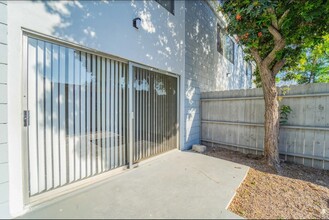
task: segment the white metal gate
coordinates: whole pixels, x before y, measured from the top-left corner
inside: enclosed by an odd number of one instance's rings
[[[177,78],[128,64],[128,62],[121,61],[82,50],[33,37],[26,37],[26,51],[25,55],[27,74],[27,109],[24,113],[28,134],[28,167],[29,197],[35,196],[108,171],[115,168],[128,164],[128,150],[131,145],[133,157],[130,161],[137,161],[165,151],[177,147],[177,131],[178,125],[177,102]],[[132,129],[128,129],[131,123],[129,115],[135,114],[135,118]],[[130,139],[132,144],[127,145]],[[129,85],[134,88],[131,91]],[[130,130],[132,135],[128,135]]]
[[[138,161],[149,157],[172,149],[177,148],[178,135],[178,107],[177,90],[178,86],[176,77],[168,75],[160,74],[154,71],[135,66],[133,70],[134,94],[134,111],[135,115],[134,136],[134,161]]]

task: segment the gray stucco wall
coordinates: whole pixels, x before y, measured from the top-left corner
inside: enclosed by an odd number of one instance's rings
[[[0,218],[10,218],[9,212],[8,197],[9,192],[8,177],[8,155],[7,132],[7,5],[6,1],[0,1]]]
[[[243,58],[243,53],[242,48],[235,44],[235,51],[234,64],[221,55],[217,50],[217,23],[220,20],[205,0],[194,0],[192,1],[186,1],[185,28],[185,52],[186,50],[185,64],[185,149],[189,149],[193,144],[200,143],[200,92],[247,88],[251,88],[251,76],[246,76],[246,64]]]

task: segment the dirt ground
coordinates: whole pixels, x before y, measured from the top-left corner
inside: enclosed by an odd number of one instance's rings
[[[282,170],[280,175],[265,164],[262,157],[250,155],[246,155],[241,153],[216,147],[208,147],[205,154],[211,156],[246,165],[251,167],[246,178],[237,191],[236,195],[229,206],[229,210],[245,218],[272,219],[329,219],[329,171],[320,170],[289,163],[281,163]]]

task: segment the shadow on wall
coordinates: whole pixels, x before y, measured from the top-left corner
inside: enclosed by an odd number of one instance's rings
[[[185,35],[186,53],[185,68],[186,72],[185,81],[186,91],[185,89],[186,117],[186,135],[185,140],[189,148],[193,144],[199,143],[200,135],[201,118],[199,109],[200,107],[200,92],[215,91],[250,88],[251,84],[251,75],[246,75],[246,63],[243,58],[244,56],[242,48],[235,44],[234,49],[234,61],[233,63],[224,57],[221,53],[217,51],[217,23],[221,23],[209,7],[206,2],[198,0],[186,1],[186,14]]]
[[[180,64],[181,60],[184,56],[184,48],[183,39],[184,35],[180,36],[180,34],[184,34],[184,20],[177,22],[178,18],[172,15],[155,1],[137,1],[133,0],[129,1],[34,1],[37,3],[42,3],[50,14],[57,17],[58,24],[53,27],[52,34],[58,37],[75,43],[84,45],[105,52],[109,51],[114,55],[120,55],[120,51],[127,49],[126,54],[133,53],[133,49],[128,49],[127,45],[138,45],[140,50],[136,54],[138,57],[143,56],[149,60],[157,62],[165,61],[165,65],[169,71],[172,69],[172,63],[176,62]],[[85,82],[81,78],[81,85],[89,84],[94,81],[96,73],[86,69],[87,63],[74,52],[74,56],[75,63],[82,67],[87,75]],[[136,32],[132,25],[132,20],[138,15],[142,20],[140,32]],[[59,69],[52,69],[52,75],[60,76]],[[176,11],[184,11],[184,4],[178,4],[182,8],[177,8]],[[46,68],[50,68],[49,65],[53,66],[50,61],[44,64]],[[113,54],[111,50],[119,52]],[[137,36],[137,38],[132,37],[131,34]],[[46,93],[53,92],[48,89]],[[169,133],[175,133],[175,129]],[[38,63],[40,66],[44,63]],[[42,99],[39,104],[43,103]]]
[[[29,150],[31,157],[29,162],[31,175],[30,181],[36,183],[30,185],[31,194],[36,194],[44,190],[53,188],[126,164],[126,145],[128,129],[124,121],[128,113],[124,111],[127,105],[127,64],[125,64],[54,44],[30,38],[28,42],[28,70],[33,90],[29,99],[35,101],[34,105],[30,106],[33,113],[31,119],[34,125],[31,129],[31,139],[33,144]],[[34,4],[41,4],[46,8],[47,16],[53,16],[51,34],[57,37],[105,52],[155,66],[161,63],[164,69],[179,71],[184,54],[183,38],[178,34],[183,33],[183,22],[179,23],[165,10],[154,1],[117,1],[113,2],[101,1],[38,1]],[[163,146],[167,143],[175,143],[175,137],[171,134],[177,134],[177,124],[170,115],[178,109],[173,105],[176,101],[165,105],[166,101],[176,96],[177,91],[172,88],[177,84],[165,81],[167,92],[157,93],[153,92],[164,79],[157,79],[151,82],[149,76],[134,82],[137,91],[140,81],[148,84],[148,91],[138,91],[143,94],[143,100],[152,95],[163,105],[158,113],[153,113],[157,120],[162,123],[162,133],[151,132],[151,137],[147,137],[146,129],[139,131],[140,135],[136,142],[145,143],[149,140]],[[143,19],[141,31],[136,31],[132,26],[132,20],[136,15]],[[110,98],[107,83],[115,90],[116,97],[120,94],[121,98]],[[103,120],[107,115],[111,108],[111,121]],[[45,166],[36,167],[39,162]],[[143,111],[151,106],[143,106]],[[111,99],[111,104],[105,104]],[[113,105],[113,99],[118,103]],[[166,119],[170,123],[165,125]],[[121,94],[126,94],[125,99]]]
[[[118,56],[131,60],[175,72],[182,73],[181,67],[184,56],[184,21],[182,15],[184,11],[184,4],[179,2],[175,5],[181,7],[176,9],[177,13],[173,16],[165,9],[155,1],[138,1],[133,0],[129,1],[39,1],[45,6],[47,13],[51,14],[58,23],[52,29],[53,35],[100,51]],[[132,26],[132,20],[136,17],[142,18],[141,29],[137,30]]]

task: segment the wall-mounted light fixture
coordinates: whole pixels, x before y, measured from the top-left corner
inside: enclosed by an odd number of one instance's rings
[[[141,25],[141,18],[137,17],[138,18],[133,19],[133,27],[137,29],[139,29],[139,28]]]
[[[229,76],[230,74],[230,72],[228,72],[227,71],[226,76]]]

